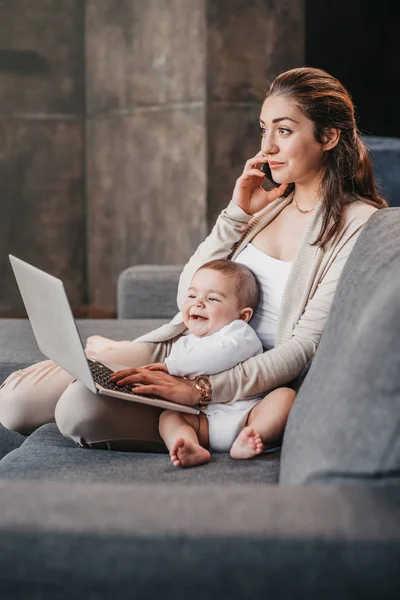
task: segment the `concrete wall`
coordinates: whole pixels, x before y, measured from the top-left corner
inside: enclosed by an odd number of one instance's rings
[[[110,308],[114,307],[116,278],[123,267],[140,263],[179,263],[185,259],[206,234],[206,135],[205,116],[206,104],[205,75],[206,26],[203,0],[168,0],[88,0],[86,21],[87,57],[87,174],[89,285],[91,299],[94,304]]]
[[[24,310],[8,259],[8,254],[12,253],[61,277],[65,282],[72,305],[79,306],[85,301],[86,287],[85,210],[84,189],[84,6],[80,0],[0,0],[0,263],[1,280],[0,315],[23,314]]]
[[[115,289],[119,271],[134,263],[184,263],[213,224],[218,213],[228,203],[235,182],[247,158],[259,151],[258,116],[266,84],[279,72],[304,63],[304,0],[34,0],[0,0],[0,181],[4,196],[4,215],[0,222],[2,284],[0,314],[21,312],[19,296],[9,268],[7,254],[11,252],[63,278],[73,305],[90,304],[112,315],[115,309]]]

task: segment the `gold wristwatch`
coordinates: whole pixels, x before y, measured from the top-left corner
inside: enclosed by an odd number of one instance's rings
[[[198,376],[194,379],[194,385],[201,395],[201,399],[199,403],[199,407],[204,410],[211,400],[212,396],[212,388],[209,376],[202,375]]]

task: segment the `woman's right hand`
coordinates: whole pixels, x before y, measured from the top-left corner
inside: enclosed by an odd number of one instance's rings
[[[277,188],[266,191],[262,186],[265,176],[263,172],[259,170],[260,164],[269,162],[261,150],[257,155],[246,162],[243,172],[236,182],[233,194],[232,201],[248,214],[253,215],[261,210],[270,203],[283,194],[288,184],[284,183]]]

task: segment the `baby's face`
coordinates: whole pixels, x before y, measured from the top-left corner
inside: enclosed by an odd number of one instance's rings
[[[192,333],[198,337],[203,337],[214,333],[233,321],[240,318],[240,310],[237,296],[235,290],[235,283],[232,276],[227,276],[211,269],[202,269],[194,275],[189,289],[187,298],[184,303],[183,308],[183,316],[185,324],[190,331]]]

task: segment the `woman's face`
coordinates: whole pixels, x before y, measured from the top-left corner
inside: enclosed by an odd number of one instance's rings
[[[268,159],[273,179],[278,183],[300,183],[306,185],[312,184],[318,175],[318,182],[323,166],[323,158],[325,146],[316,141],[313,130],[313,122],[307,118],[293,101],[286,97],[277,95],[268,97],[263,104],[260,116],[260,125],[262,134],[261,149]]]

